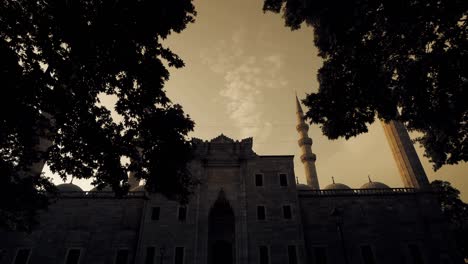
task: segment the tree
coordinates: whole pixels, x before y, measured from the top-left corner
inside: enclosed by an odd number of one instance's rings
[[[194,182],[187,169],[192,147],[186,135],[195,125],[178,104],[172,104],[165,94],[164,83],[170,76],[166,66],[179,68],[185,64],[178,56],[162,45],[162,41],[172,32],[180,33],[188,23],[193,22],[196,13],[190,0],[159,1],[141,0],[118,0],[100,1],[84,0],[52,1],[4,0],[0,6],[0,73],[2,92],[0,99],[0,226],[12,229],[29,230],[33,227],[36,210],[46,208],[50,200],[46,192],[53,193],[54,187],[40,172],[46,159],[52,171],[57,173],[64,179],[70,176],[93,179],[93,184],[99,187],[110,185],[118,197],[128,192],[127,174],[131,169],[139,179],[145,179],[148,188],[180,201],[186,201]],[[102,105],[100,100],[105,94],[116,97],[115,111],[123,120],[114,120],[109,109]],[[131,164],[121,162],[126,158],[133,160]]]
[[[336,0],[326,1],[302,0],[264,0],[264,11],[282,12],[287,26],[294,30],[300,28],[303,23],[313,28],[316,45],[323,60],[323,67],[318,71],[319,88],[318,93],[309,94],[304,101],[309,109],[306,115],[312,123],[320,124],[324,134],[331,139],[342,137],[349,138],[368,131],[367,128],[376,118],[387,121],[392,120],[402,121],[409,130],[419,132],[423,135],[415,139],[425,147],[425,154],[433,164],[435,171],[445,164],[454,164],[468,160],[468,105],[466,101],[468,94],[467,84],[468,42],[467,16],[468,2],[461,0],[385,0],[371,1],[365,0],[343,1]]]
[[[441,206],[441,210],[445,216],[449,219],[450,223],[450,228],[452,232],[455,236],[455,240],[457,247],[459,251],[465,259],[468,259],[468,240],[466,239],[468,236],[468,204],[467,204],[460,200],[459,196],[460,192],[456,189],[452,187],[450,183],[445,181],[436,180],[431,182],[431,186],[437,191],[438,199]]]

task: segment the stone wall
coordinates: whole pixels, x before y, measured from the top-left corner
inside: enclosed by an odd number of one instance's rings
[[[361,248],[369,245],[376,263],[388,264],[397,263],[413,263],[409,245],[413,245],[421,252],[423,263],[443,263],[443,260],[452,257],[451,263],[456,263],[456,253],[450,250],[452,247],[446,226],[446,222],[438,210],[438,206],[434,198],[433,194],[417,192],[393,192],[389,190],[382,193],[377,190],[372,195],[372,190],[358,195],[343,190],[341,196],[337,190],[332,195],[321,194],[311,191],[300,191],[299,197],[306,245],[310,263],[314,263],[315,255],[314,250],[318,247],[325,248],[328,263],[345,263],[345,251],[349,263],[364,263]]]
[[[249,263],[259,263],[259,246],[265,246],[269,247],[270,263],[273,264],[288,263],[288,256],[287,251],[288,245],[296,246],[298,257],[298,263],[305,263],[304,244],[303,240],[299,207],[295,185],[296,183],[293,167],[293,156],[260,156],[256,159],[249,161],[246,178],[247,194],[247,219],[248,223],[247,227],[249,246]],[[257,205],[265,206],[266,212],[266,220],[257,220]],[[290,205],[292,213],[292,219],[285,219],[283,213],[283,206]],[[264,184],[260,187],[255,185],[255,174],[263,174]],[[287,186],[280,186],[280,174],[287,174]]]
[[[140,232],[140,239],[138,243],[137,258],[135,263],[146,263],[147,253],[148,247],[155,247],[154,263],[160,263],[161,257],[165,263],[174,263],[175,251],[175,247],[184,247],[184,257],[186,260],[194,258],[197,211],[196,203],[192,202],[185,206],[186,210],[186,216],[185,220],[179,220],[179,209],[182,205],[175,201],[169,200],[163,196],[158,194],[149,194],[149,200],[145,203],[144,212],[141,219],[142,225]],[[153,208],[159,208],[159,215],[158,219],[152,219]]]
[[[49,210],[40,214],[40,226],[30,234],[0,231],[0,247],[6,251],[5,255],[0,263],[13,263],[18,248],[31,248],[29,264],[55,263],[64,263],[68,249],[73,248],[81,249],[80,263],[106,263],[113,263],[118,249],[124,248],[129,250],[130,259],[133,259],[137,243],[141,212],[144,199],[135,197],[127,199],[99,198],[89,198],[84,197],[74,197],[62,198],[50,206]]]

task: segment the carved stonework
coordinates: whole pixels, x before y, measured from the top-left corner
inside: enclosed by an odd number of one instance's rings
[[[239,161],[251,157],[256,156],[255,152],[252,150],[253,142],[253,138],[246,138],[239,141],[228,137],[222,134],[212,139],[207,141],[204,141],[197,138],[193,138],[192,141],[195,146],[195,155],[197,158],[205,160],[205,163],[218,166],[224,166],[230,164],[235,164],[235,166],[239,166]]]
[[[222,134],[217,137],[216,137],[211,140],[210,139],[210,143],[234,143],[234,140],[228,137],[223,134]]]

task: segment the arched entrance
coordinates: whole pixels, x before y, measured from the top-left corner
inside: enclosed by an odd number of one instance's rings
[[[233,211],[227,199],[223,190],[220,190],[218,197],[211,209],[209,215],[209,224],[208,231],[209,229],[208,246],[208,264],[233,264],[235,261],[235,220]]]

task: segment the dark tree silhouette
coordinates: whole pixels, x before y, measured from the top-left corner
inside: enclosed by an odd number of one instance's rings
[[[464,203],[459,197],[460,192],[456,188],[452,187],[450,183],[445,181],[436,180],[431,182],[431,186],[437,191],[438,197],[441,207],[443,214],[449,219],[450,223],[450,228],[452,232],[455,236],[455,241],[458,249],[460,253],[466,259],[468,259],[468,239],[467,241],[468,233],[468,204]]]
[[[119,197],[128,191],[127,172],[133,170],[136,176],[147,181],[147,187],[175,199],[185,201],[193,183],[186,167],[192,147],[187,137],[194,124],[179,105],[170,102],[163,88],[164,82],[170,77],[166,67],[182,67],[184,62],[161,43],[171,32],[179,33],[194,20],[196,13],[190,0],[156,1],[113,0],[105,1],[81,0],[54,1],[4,0],[0,6],[0,75],[2,91],[0,104],[0,227],[23,230],[31,230],[37,208],[46,208],[49,201],[43,191],[53,192],[54,188],[46,178],[38,172],[46,160],[51,169],[62,177],[91,178],[96,186],[110,185]],[[105,94],[116,97],[115,111],[120,115],[122,120],[113,120],[110,110],[100,104],[100,100]],[[123,157],[135,160],[132,164],[122,164]]]
[[[323,1],[305,0],[264,0],[264,11],[282,12],[287,26],[294,30],[300,28],[303,23],[314,28],[315,44],[324,63],[318,74],[318,78],[320,85],[318,93],[309,94],[304,102],[309,108],[307,115],[311,122],[321,124],[323,133],[331,139],[342,137],[347,139],[367,131],[368,125],[373,123],[376,117],[382,120],[401,120],[409,129],[423,134],[417,139],[425,148],[425,154],[433,164],[435,170],[446,164],[456,164],[460,161],[468,161],[468,105],[466,101],[468,94],[467,84],[468,42],[467,16],[468,2],[461,0],[379,0],[375,1],[361,0],[342,1],[336,0]]]

